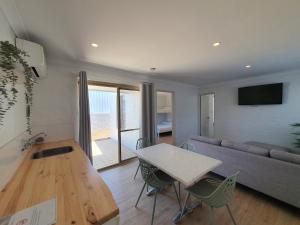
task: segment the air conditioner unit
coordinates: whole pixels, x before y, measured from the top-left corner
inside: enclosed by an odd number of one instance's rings
[[[32,69],[33,73],[39,78],[45,77],[47,74],[47,68],[44,51],[43,47],[41,45],[25,40],[18,38],[16,38],[16,46],[21,50],[26,52],[28,56],[24,58],[28,64]]]

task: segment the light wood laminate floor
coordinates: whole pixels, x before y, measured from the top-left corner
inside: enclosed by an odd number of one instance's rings
[[[153,197],[147,197],[144,193],[141,199],[138,208],[134,207],[135,202],[142,187],[143,183],[140,173],[134,181],[133,176],[139,162],[135,159],[124,164],[114,168],[103,171],[100,173],[110,188],[117,203],[120,209],[121,225],[150,225],[153,202]],[[300,225],[300,210],[242,186],[238,185],[236,190],[234,199],[231,203],[231,208],[236,219],[238,225]],[[176,201],[175,193],[171,189],[169,189],[162,194],[158,194],[154,225],[172,225],[172,218],[178,210],[178,205]],[[185,225],[209,225],[209,209],[206,205],[201,208],[198,208],[191,214],[186,217],[180,224]],[[230,218],[225,208],[215,209],[215,225],[232,225]],[[185,193],[183,193],[181,198],[185,198]]]
[[[174,143],[174,139],[172,134],[168,135],[163,135],[159,137],[158,142],[159,143],[163,143],[172,144]]]

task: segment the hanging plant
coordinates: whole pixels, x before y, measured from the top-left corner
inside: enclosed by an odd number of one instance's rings
[[[25,95],[26,109],[27,131],[31,135],[31,114],[30,110],[32,105],[33,95],[33,87],[36,82],[36,79],[31,69],[27,63],[24,59],[24,57],[28,56],[27,53],[19,49],[15,46],[7,41],[0,41],[0,68],[1,66],[0,76],[0,125],[3,125],[4,115],[14,106],[17,101],[17,95],[18,91],[16,88],[16,84],[19,77],[15,73],[16,64],[20,64],[24,69],[24,77]]]

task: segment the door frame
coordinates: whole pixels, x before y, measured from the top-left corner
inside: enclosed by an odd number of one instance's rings
[[[157,93],[160,92],[164,92],[171,93],[172,97],[172,132],[173,140],[172,144],[175,144],[176,142],[176,122],[175,124],[176,118],[175,101],[175,93],[176,92],[162,89],[155,89],[155,128],[157,129],[157,117],[156,119],[157,113]],[[158,140],[157,138],[157,134],[156,132],[155,138],[155,142],[156,144]],[[155,131],[157,132],[157,130]]]
[[[127,90],[140,91],[139,87],[138,86],[123,84],[112,83],[108,82],[96,81],[92,80],[88,80],[87,83],[89,85],[97,86],[112,87],[117,89],[117,99],[116,106],[117,116],[117,120],[118,140],[118,163],[114,164],[110,166],[99,169],[98,171],[101,170],[118,165],[127,160],[131,160],[130,159],[122,160],[121,151],[121,143],[122,145],[121,136],[121,131],[122,133],[121,126],[121,107],[120,96],[121,90]]]
[[[199,98],[199,110],[200,108],[199,115],[199,131],[200,135],[202,135],[202,131],[201,126],[202,126],[201,121],[201,110],[202,112],[201,105],[201,97],[207,95],[214,95],[214,114],[213,118],[214,124],[213,122],[214,134],[215,137],[215,102],[216,96],[215,92],[209,92],[207,93],[203,92],[205,93],[200,93]]]

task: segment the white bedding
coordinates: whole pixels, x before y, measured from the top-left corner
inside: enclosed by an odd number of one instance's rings
[[[162,133],[168,132],[172,131],[172,122],[169,122],[165,121],[157,125],[157,131],[159,134]]]

